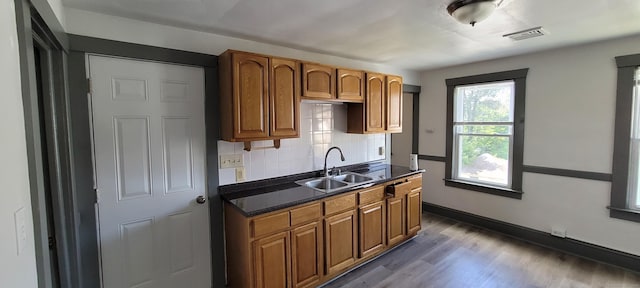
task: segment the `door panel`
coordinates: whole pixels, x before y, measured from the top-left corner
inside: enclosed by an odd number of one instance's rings
[[[407,234],[412,234],[419,231],[421,228],[422,205],[421,196],[421,189],[419,188],[417,189],[413,189],[411,193],[407,194]]]
[[[360,232],[359,230],[360,242],[360,247],[359,252],[361,258],[374,254],[383,250],[385,241],[384,237],[385,225],[383,210],[384,202],[380,201],[360,208],[359,216]]]
[[[302,70],[303,77],[302,81],[303,85],[302,96],[306,98],[327,99],[335,99],[335,69],[332,67],[316,64],[308,63],[302,63]]]
[[[393,133],[397,133],[402,132],[403,112],[403,107],[402,103],[403,97],[402,82],[402,78],[398,76],[387,76],[387,110],[388,108],[387,117],[387,132]]]
[[[380,74],[368,73],[367,76],[367,90],[365,99],[366,111],[365,109],[366,117],[366,132],[384,132],[386,128],[385,124],[386,120],[385,111],[386,102],[385,91],[385,75]]]
[[[299,132],[300,82],[299,69],[296,61],[276,58],[272,58],[271,61],[271,106],[271,116],[270,135],[274,137],[297,137]]]
[[[388,237],[387,241],[388,245],[393,245],[403,240],[405,235],[405,224],[404,220],[405,216],[405,204],[404,195],[395,198],[391,198],[387,200],[387,232]]]
[[[289,271],[289,256],[287,255],[289,250],[289,232],[283,232],[262,239],[256,240],[254,244],[255,266],[256,288],[282,288],[289,287],[288,281]]]
[[[356,230],[355,211],[348,211],[325,219],[325,244],[326,254],[325,256],[326,274],[332,274],[340,271],[350,266],[355,262],[357,241]]]
[[[343,69],[337,69],[338,77],[337,88],[338,91],[337,98],[342,100],[346,100],[354,102],[363,102],[364,98],[364,72],[360,71],[351,70]]]
[[[268,103],[268,91],[269,87],[268,70],[268,58],[250,54],[234,53],[232,59],[234,68],[233,83],[234,87],[233,98],[235,112],[234,131],[234,137],[239,139],[267,137],[269,131],[267,126],[269,117]]]
[[[96,185],[100,196],[98,207],[103,280],[104,287],[211,287],[208,203],[198,205],[194,200],[205,192],[204,70],[199,68],[89,55],[89,71],[93,88],[91,92]]]
[[[294,229],[291,233],[292,275],[293,287],[308,287],[313,286],[319,282],[321,276],[322,248],[321,226],[318,222],[314,222]]]

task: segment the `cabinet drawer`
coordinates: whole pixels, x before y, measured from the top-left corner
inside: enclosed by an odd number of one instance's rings
[[[325,201],[324,204],[324,211],[325,215],[328,215],[343,211],[350,209],[354,209],[356,204],[356,198],[354,193],[349,195],[343,196]]]
[[[378,186],[362,191],[358,193],[359,201],[359,205],[367,204],[372,202],[379,201],[384,199],[384,186]]]
[[[422,176],[420,173],[419,175],[413,176],[409,178],[408,179],[411,184],[410,183],[410,188],[413,189],[420,188],[422,185]]]
[[[321,207],[320,203],[315,204],[299,208],[293,209],[290,211],[291,215],[291,225],[293,226],[307,222],[316,219],[320,218],[322,216],[321,211]]]
[[[252,236],[257,237],[277,231],[285,229],[290,226],[289,215],[289,211],[279,213],[275,214],[254,219],[252,222]]]

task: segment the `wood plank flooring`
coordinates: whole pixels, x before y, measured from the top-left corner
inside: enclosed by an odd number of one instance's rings
[[[640,275],[612,266],[588,260],[531,244],[496,233],[450,219],[431,214],[424,214],[422,219],[423,229],[417,237],[402,246],[324,286],[328,288],[339,287],[364,287],[371,288],[394,287],[436,287],[441,288],[478,287],[585,287],[640,288]]]

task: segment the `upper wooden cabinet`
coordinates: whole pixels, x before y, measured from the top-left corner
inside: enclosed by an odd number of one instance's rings
[[[300,81],[299,64],[293,60],[276,58],[272,58],[270,67],[270,113],[271,117],[270,130],[270,135],[276,137],[298,137],[299,133]]]
[[[298,137],[299,133],[299,104],[300,86],[298,64],[293,60],[274,58],[262,55],[229,50],[219,56],[220,84],[221,90],[220,101],[221,135],[223,140],[236,142],[243,141],[263,140]]]
[[[402,132],[402,78],[399,76],[392,76],[375,73],[366,73],[365,90],[365,98],[363,104],[349,104],[348,109],[348,115],[347,132],[364,134],[375,133],[395,133]]]
[[[386,130],[391,133],[398,132],[402,132],[402,123],[403,107],[402,103],[403,95],[402,82],[402,78],[398,76],[387,76],[387,120],[386,122],[387,126]]]
[[[367,88],[365,102],[365,121],[366,125],[365,130],[368,132],[384,132],[386,127],[386,116],[385,112],[386,104],[386,83],[385,76],[381,74],[367,73],[367,77],[366,86]]]
[[[364,100],[365,85],[364,72],[362,71],[343,69],[337,69],[337,99],[342,100],[348,102],[353,102],[362,103]]]
[[[323,65],[303,62],[302,65],[302,95],[303,99],[328,100],[335,99],[335,73],[336,69],[332,67]]]

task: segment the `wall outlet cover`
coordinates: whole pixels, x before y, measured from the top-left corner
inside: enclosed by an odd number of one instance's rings
[[[378,149],[378,155],[384,155],[385,153],[385,148],[384,146],[380,146]]]
[[[246,180],[245,169],[244,167],[239,167],[237,168],[236,169],[236,182],[242,182]]]

